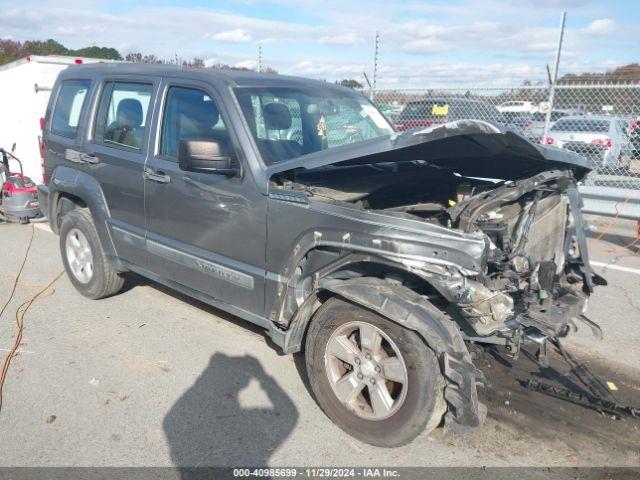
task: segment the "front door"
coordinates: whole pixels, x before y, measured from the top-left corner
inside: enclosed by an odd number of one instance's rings
[[[208,85],[197,83],[172,83],[167,81],[161,86],[164,100],[160,103],[155,128],[156,135],[155,154],[149,156],[145,168],[145,205],[147,224],[146,238],[149,255],[149,268],[154,272],[226,304],[227,310],[263,316],[264,310],[265,243],[266,239],[266,197],[258,192],[247,168],[234,178],[214,173],[187,172],[179,169],[178,152],[180,141],[185,139],[214,140],[241,165],[244,159],[239,156],[234,133],[230,130],[218,98]]]

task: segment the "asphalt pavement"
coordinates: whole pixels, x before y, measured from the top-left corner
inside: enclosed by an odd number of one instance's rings
[[[369,446],[345,434],[322,413],[307,388],[299,357],[280,355],[259,328],[144,279],[132,275],[123,294],[95,302],[78,295],[64,274],[25,314],[23,338],[4,385],[4,401],[0,415],[0,466],[223,466],[238,465],[301,466],[309,465],[394,466],[640,466],[640,420],[618,421],[598,413],[521,388],[517,379],[546,377],[566,386],[571,381],[559,358],[553,355],[551,368],[541,370],[525,355],[517,363],[500,352],[483,355],[478,364],[487,374],[487,385],[479,394],[490,408],[485,426],[463,436],[439,430],[399,449],[386,449]],[[635,225],[617,223],[601,236],[607,222],[595,221],[599,229],[589,239],[595,270],[605,273],[610,286],[598,289],[590,303],[589,317],[603,327],[604,339],[596,342],[587,328],[581,328],[566,345],[604,380],[614,383],[619,400],[640,407],[640,255],[628,244],[633,238]],[[56,236],[41,225],[34,229],[33,243],[13,300],[0,320],[0,357],[3,361],[14,339],[16,309],[63,270]],[[0,299],[7,299],[27,247],[33,227],[0,225]]]

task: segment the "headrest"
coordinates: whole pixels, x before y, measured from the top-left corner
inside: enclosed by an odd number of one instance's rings
[[[266,129],[271,130],[285,130],[290,128],[292,123],[292,119],[290,111],[285,105],[278,103],[269,103],[263,107],[263,115]]]
[[[213,128],[219,122],[219,112],[214,102],[212,101],[206,101],[201,100],[189,102],[188,108],[184,112],[187,117],[191,117],[192,120],[200,126],[209,129]]]
[[[137,128],[142,125],[143,117],[142,105],[139,100],[128,98],[130,99],[124,99],[119,102],[117,109],[117,122],[120,127],[132,128]]]

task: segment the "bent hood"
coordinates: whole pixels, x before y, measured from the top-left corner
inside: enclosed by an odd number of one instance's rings
[[[324,150],[273,165],[268,168],[269,176],[289,170],[300,169],[308,170],[329,165],[341,166],[393,162],[421,161],[456,172],[463,176],[513,180],[528,178],[540,172],[556,169],[573,169],[578,180],[591,171],[585,158],[571,151],[535,144],[516,133],[486,122],[474,120],[460,120],[417,131],[406,131],[402,133]]]

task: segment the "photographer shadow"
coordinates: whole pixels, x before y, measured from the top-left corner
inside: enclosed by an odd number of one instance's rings
[[[217,352],[211,358],[208,366],[192,386],[177,400],[164,419],[163,426],[169,445],[172,462],[179,468],[182,478],[200,478],[204,472],[202,467],[266,467],[273,451],[281,445],[295,427],[298,417],[297,409],[291,400],[272,377],[267,374],[258,360],[251,356],[233,357]],[[257,402],[258,406],[242,407],[238,393],[248,387],[251,393],[248,403],[253,404]],[[261,388],[266,398],[258,392]]]

